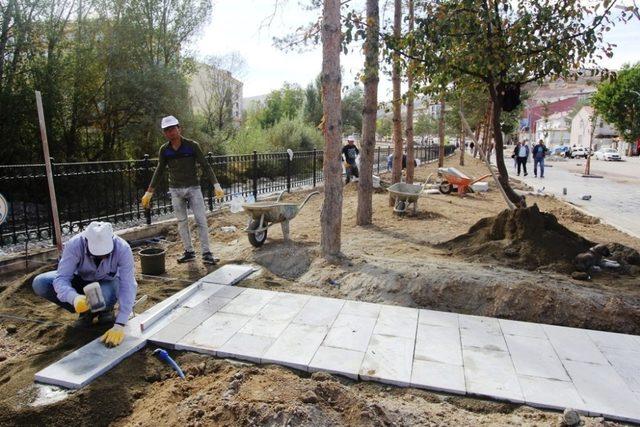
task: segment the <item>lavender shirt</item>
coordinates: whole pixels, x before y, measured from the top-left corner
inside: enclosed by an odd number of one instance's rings
[[[84,281],[110,281],[118,277],[119,281],[118,295],[119,309],[116,319],[117,323],[126,324],[132,311],[137,289],[137,284],[134,274],[134,258],[129,244],[122,238],[114,236],[114,248],[107,258],[103,259],[97,268],[87,248],[86,240],[80,233],[72,238],[65,244],[62,256],[59,262],[57,272],[53,285],[59,300],[73,305],[74,300],[78,294],[71,285],[71,281],[74,275],[79,275]]]

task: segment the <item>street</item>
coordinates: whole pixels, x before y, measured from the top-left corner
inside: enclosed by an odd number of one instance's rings
[[[527,168],[529,173],[528,177],[517,177],[508,158],[508,166],[511,176],[524,182],[533,187],[535,191],[544,188],[544,193],[554,195],[580,208],[586,212],[619,229],[636,237],[640,237],[640,222],[637,217],[640,210],[640,157],[625,157],[623,162],[608,162],[591,159],[591,174],[602,176],[602,178],[582,178],[586,159],[568,159],[564,161],[552,161],[548,159],[545,163],[545,179],[535,178],[533,174],[533,161],[528,161]],[[587,201],[581,198],[585,195],[591,195],[591,199]],[[565,187],[567,194],[562,195]]]

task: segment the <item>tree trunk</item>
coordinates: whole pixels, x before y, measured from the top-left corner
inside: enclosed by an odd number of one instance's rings
[[[323,110],[325,121],[323,130],[325,142],[323,169],[325,184],[324,201],[321,213],[321,246],[323,257],[330,259],[339,256],[341,247],[341,228],[343,193],[341,170],[341,76],[340,66],[341,36],[340,0],[325,0],[323,8],[322,36],[323,52],[322,74]]]
[[[366,11],[368,24],[366,38],[364,44],[365,60],[364,83],[364,99],[361,154],[360,161],[360,171],[358,187],[358,200],[356,220],[357,225],[367,225],[372,223],[372,181],[375,144],[377,104],[377,94],[379,79],[378,75],[379,69],[379,43],[378,39],[379,25],[379,11],[378,0],[367,0]]]
[[[407,150],[406,183],[413,183],[414,173],[414,132],[413,128],[414,114],[414,106],[413,73],[415,65],[415,60],[410,60],[407,73],[408,95],[406,111],[406,132]],[[412,33],[414,29],[414,4],[413,0],[408,0],[409,18],[409,33]]]
[[[445,148],[444,144],[445,136],[445,103],[444,92],[441,96],[440,105],[439,125],[438,129],[439,137],[439,149],[438,166],[443,168],[444,164]]]
[[[464,166],[465,144],[465,132],[464,125],[461,120],[460,125],[460,139],[459,137],[460,145],[460,159],[459,164],[460,166]],[[460,110],[462,111],[463,106],[463,102],[462,95],[461,93],[460,102]]]
[[[401,85],[400,78],[401,70],[400,57],[398,53],[394,51],[393,56],[392,81],[393,91],[393,136],[394,150],[392,168],[392,183],[397,183],[401,181],[402,169],[403,144],[402,137],[401,104]],[[401,36],[401,27],[402,7],[401,0],[394,0],[394,37],[398,40]],[[390,195],[389,200],[389,205],[393,207],[394,201]]]
[[[523,197],[519,196],[511,187],[509,183],[509,178],[506,166],[504,160],[504,148],[502,135],[500,127],[500,118],[502,110],[501,102],[499,99],[497,90],[493,84],[488,84],[491,98],[492,112],[492,120],[495,142],[496,163],[499,174],[499,180],[508,198],[512,202],[518,207],[526,207],[526,203]]]

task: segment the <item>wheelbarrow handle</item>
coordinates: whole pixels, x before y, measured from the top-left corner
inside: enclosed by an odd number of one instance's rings
[[[320,193],[316,191],[311,193],[310,193],[300,205],[299,204],[298,210],[301,210],[303,207],[312,196],[320,194]]]

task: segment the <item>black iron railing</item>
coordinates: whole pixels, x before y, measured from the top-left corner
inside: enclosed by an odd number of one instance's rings
[[[172,213],[172,208],[166,180],[156,189],[152,204],[152,209],[145,211],[140,204],[140,199],[147,187],[158,161],[147,156],[140,160],[71,163],[52,163],[59,215],[63,235],[71,235],[81,230],[90,222],[96,220],[108,221],[123,227],[144,223],[150,224],[153,217],[160,217]],[[261,195],[305,186],[314,187],[323,180],[323,150],[294,152],[292,159],[287,153],[255,153],[244,155],[214,156],[208,153],[207,158],[225,192],[224,200],[215,199],[206,179],[201,179],[205,200],[210,210],[237,195],[247,196],[252,194],[256,200]],[[27,164],[22,165],[0,165],[0,192],[7,200],[9,207],[7,219],[0,227],[0,247],[15,245],[30,241],[54,240],[53,225],[44,164]],[[438,145],[428,145],[415,147],[415,158],[423,162],[430,162],[438,158]],[[391,149],[377,147],[374,158],[374,173],[385,172]],[[454,146],[446,146],[446,156],[454,151]]]

